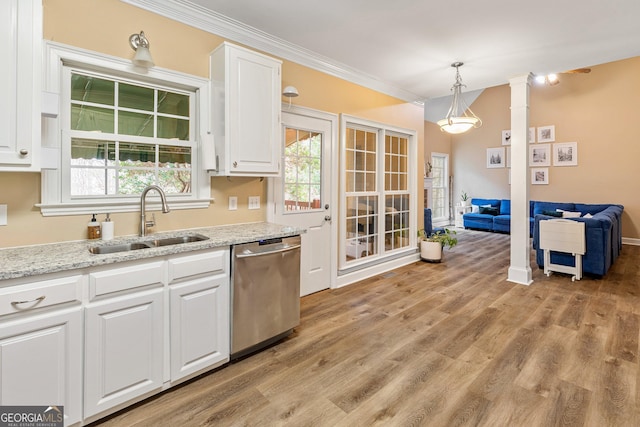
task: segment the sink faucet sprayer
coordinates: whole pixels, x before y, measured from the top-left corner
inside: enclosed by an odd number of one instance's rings
[[[161,199],[162,205],[162,212],[167,214],[170,210],[166,200],[166,197],[164,192],[159,186],[155,185],[150,185],[145,187],[141,194],[140,205],[140,231],[139,235],[142,237],[146,235],[147,228],[155,226],[155,216],[152,212],[152,219],[149,221],[146,220],[145,208],[146,210],[145,202],[145,198],[147,194],[150,190],[155,190],[159,195]]]

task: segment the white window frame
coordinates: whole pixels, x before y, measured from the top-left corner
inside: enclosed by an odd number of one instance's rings
[[[431,163],[435,165],[434,157],[442,158],[444,165],[444,187],[443,187],[445,196],[444,201],[444,209],[445,215],[438,217],[432,217],[432,224],[435,226],[449,225],[450,219],[450,199],[449,176],[449,154],[445,153],[431,152]],[[432,213],[435,213],[435,199],[433,196],[435,188],[436,190],[435,179],[432,182],[432,195],[431,199],[432,205]]]
[[[413,214],[409,216],[409,231],[410,242],[408,247],[386,251],[384,246],[385,226],[385,195],[398,194],[398,191],[385,191],[385,160],[384,151],[386,135],[400,136],[408,139],[408,159],[417,159],[417,131],[403,128],[343,114],[341,118],[340,159],[341,169],[339,194],[340,206],[338,251],[339,255],[339,273],[343,274],[417,251],[417,216]],[[377,247],[377,253],[363,258],[346,261],[346,247],[345,243],[347,239],[345,223],[347,215],[346,197],[352,194],[346,192],[345,166],[346,162],[346,137],[347,127],[351,127],[377,133],[376,191],[366,193],[378,196]],[[412,178],[417,177],[417,163],[410,160],[407,164],[408,174],[409,212],[413,213],[417,212],[417,205],[418,189],[417,180]]]
[[[63,91],[65,68],[70,67],[85,71],[92,71],[116,78],[130,79],[148,84],[195,92],[195,104],[196,108],[195,123],[192,124],[194,143],[191,155],[192,175],[192,190],[190,194],[172,194],[166,196],[172,209],[184,209],[207,208],[210,204],[210,179],[203,165],[203,135],[209,132],[209,109],[210,83],[207,79],[157,67],[145,70],[134,67],[131,61],[53,42],[45,42],[44,58],[43,87],[45,91],[60,95]],[[49,163],[43,163],[41,203],[37,205],[40,209],[43,216],[124,212],[139,211],[139,197],[133,196],[126,197],[73,200],[68,198],[70,183],[67,171],[70,159],[62,156],[70,156],[70,147],[63,147],[62,128],[60,124],[61,117],[68,117],[65,113],[53,118],[43,118],[42,142],[43,148],[43,158],[49,158]],[[60,108],[70,108],[60,100]]]

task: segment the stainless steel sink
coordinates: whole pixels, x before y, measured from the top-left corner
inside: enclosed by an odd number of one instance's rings
[[[201,235],[186,235],[188,236],[171,237],[152,240],[146,242],[157,247],[161,246],[165,246],[179,244],[195,242],[206,240],[209,238]]]
[[[106,254],[153,248],[181,244],[203,241],[209,239],[208,237],[198,234],[161,238],[123,244],[118,244],[112,245],[108,244],[89,247],[89,252],[93,254]]]

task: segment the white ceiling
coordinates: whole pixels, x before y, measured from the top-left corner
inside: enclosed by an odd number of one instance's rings
[[[265,40],[262,50],[270,43],[304,55],[316,55],[326,67],[359,75],[373,86],[387,93],[400,93],[403,99],[422,100],[449,95],[456,71],[449,66],[453,61],[462,61],[466,64],[459,70],[467,91],[505,84],[512,77],[528,73],[543,74],[590,66],[640,55],[640,0],[484,0],[321,0],[162,0],[153,2],[146,0],[124,0],[133,4],[148,3],[147,8],[152,10],[160,3],[171,3],[188,8],[194,5],[201,14],[231,18],[228,23],[241,25],[245,31]]]

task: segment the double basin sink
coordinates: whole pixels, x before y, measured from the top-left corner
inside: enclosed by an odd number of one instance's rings
[[[93,254],[107,254],[137,250],[142,250],[152,248],[203,241],[209,239],[208,237],[198,234],[191,234],[183,236],[160,238],[133,242],[120,244],[108,244],[89,247],[89,252]]]

